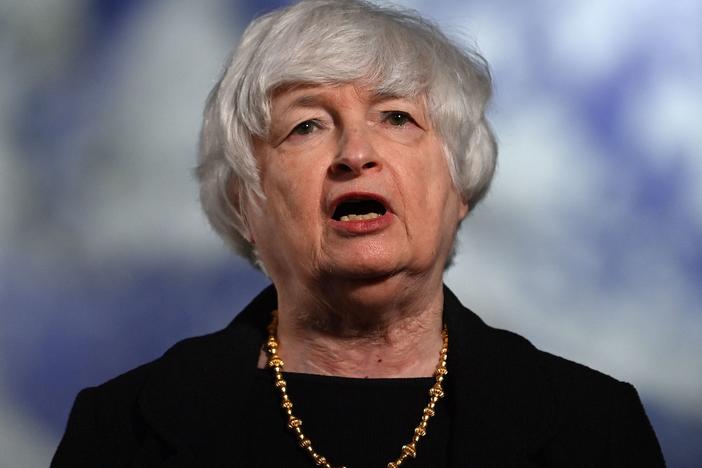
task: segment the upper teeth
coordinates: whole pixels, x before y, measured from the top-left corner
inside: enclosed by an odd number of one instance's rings
[[[370,212],[372,213],[362,214],[360,215],[352,214],[341,216],[340,219],[342,221],[363,220],[367,220],[374,219],[382,215],[379,214],[374,212]]]

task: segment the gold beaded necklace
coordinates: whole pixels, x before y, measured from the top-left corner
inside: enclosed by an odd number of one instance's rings
[[[294,433],[300,447],[305,450],[316,465],[326,468],[347,468],[342,466],[337,467],[332,465],[326,458],[314,450],[311,440],[305,436],[302,430],[302,420],[296,417],[292,410],[293,404],[287,393],[287,383],[284,379],[282,373],[284,362],[277,353],[278,345],[276,338],[278,319],[277,310],[272,313],[272,320],[268,327],[269,334],[265,350],[267,354],[267,366],[272,369],[275,379],[274,385],[279,389],[281,397],[281,405],[288,418],[287,426]],[[421,438],[426,435],[428,421],[435,413],[435,407],[438,400],[444,396],[442,383],[447,373],[446,365],[448,350],[448,334],[445,324],[442,330],[442,345],[439,362],[434,373],[435,382],[429,391],[430,398],[428,404],[423,410],[419,425],[414,430],[414,435],[408,444],[402,446],[400,455],[396,460],[388,463],[386,468],[397,468],[409,457],[416,458],[416,447]]]

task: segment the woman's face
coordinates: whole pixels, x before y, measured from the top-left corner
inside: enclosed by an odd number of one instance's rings
[[[276,284],[291,277],[301,280],[318,280],[322,278],[373,279],[396,274],[423,274],[442,271],[452,245],[457,225],[468,210],[451,181],[441,142],[428,117],[424,99],[382,96],[352,85],[336,86],[302,86],[283,89],[273,95],[269,136],[254,141],[254,150],[260,170],[262,188],[266,199],[260,203],[261,210],[247,208],[251,237],[267,270]]]

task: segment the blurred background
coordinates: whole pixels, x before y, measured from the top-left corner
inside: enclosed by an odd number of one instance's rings
[[[285,2],[215,0],[0,0],[0,468],[47,466],[62,433],[73,398],[80,388],[101,382],[161,354],[178,339],[222,328],[268,281],[228,252],[210,229],[199,209],[192,171],[202,106],[227,54],[250,18]],[[462,226],[459,255],[446,280],[463,301],[489,323],[527,336],[535,345],[633,383],[638,388],[671,468],[702,468],[702,78],[702,2],[695,0],[532,0],[416,1],[400,2],[437,21],[460,42],[477,47],[492,65],[496,88],[491,117],[500,140],[500,165],[490,196]]]

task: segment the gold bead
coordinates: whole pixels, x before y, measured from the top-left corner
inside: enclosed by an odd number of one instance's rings
[[[299,444],[302,448],[306,448],[311,446],[311,442],[310,440],[306,438],[302,438],[299,442]]]
[[[435,413],[432,408],[426,407],[423,411],[424,414],[430,416],[434,416],[435,414]]]
[[[429,393],[432,397],[436,397],[437,399],[443,397],[444,395],[443,391],[440,386],[435,385],[430,389]]]
[[[414,431],[416,435],[420,436],[424,436],[426,433],[425,429],[420,426],[417,426]]]
[[[415,446],[414,444],[410,444],[408,445],[404,445],[402,446],[402,450],[403,454],[407,456],[411,456],[412,458],[416,458],[416,453]]]
[[[302,424],[302,420],[298,418],[293,417],[289,419],[288,425],[290,429],[294,429],[299,428]]]
[[[275,354],[269,359],[268,364],[268,366],[271,367],[280,368],[284,366],[284,363],[282,359],[276,354]],[[278,368],[277,370],[276,368],[276,372],[279,372]]]
[[[397,466],[394,462],[390,462],[389,464],[388,462],[387,468],[396,468]]]
[[[292,402],[290,401],[284,401],[281,406],[286,409],[291,409],[293,406]]]

